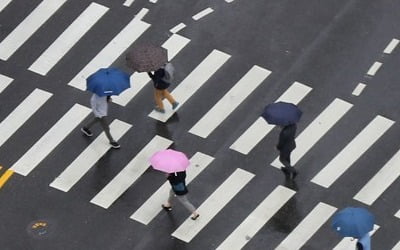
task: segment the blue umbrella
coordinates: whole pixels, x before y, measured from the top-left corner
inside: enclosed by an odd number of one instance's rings
[[[360,238],[362,237],[373,229],[375,218],[368,210],[364,208],[352,207],[347,208],[343,209],[336,213],[333,218],[332,223],[332,228],[341,235],[345,237],[349,237]]]
[[[128,88],[130,87],[130,75],[116,68],[102,68],[97,71],[88,77],[86,81],[87,85],[87,90],[91,91],[99,96],[105,96],[118,95]]]
[[[302,114],[302,112],[296,105],[292,103],[282,102],[276,102],[278,103],[273,103],[269,104],[265,107],[263,113],[260,115],[270,124],[284,126],[296,123],[299,121]]]

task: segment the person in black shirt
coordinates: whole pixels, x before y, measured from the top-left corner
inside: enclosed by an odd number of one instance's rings
[[[175,196],[192,214],[191,219],[196,220],[199,216],[200,215],[196,212],[196,208],[193,205],[188,199],[187,196],[188,190],[186,186],[185,180],[186,176],[186,171],[182,171],[182,172],[171,173],[167,174],[167,178],[171,186],[171,189],[169,193],[169,197],[166,203],[162,204],[163,209],[167,211],[171,211],[172,209],[172,200]]]
[[[280,133],[278,145],[275,147],[279,150],[280,154],[279,158],[280,162],[285,166],[280,168],[285,174],[285,175],[293,179],[297,176],[297,172],[291,164],[290,156],[292,151],[296,148],[295,137],[297,127],[296,124],[289,124],[291,125],[283,126],[283,127]]]

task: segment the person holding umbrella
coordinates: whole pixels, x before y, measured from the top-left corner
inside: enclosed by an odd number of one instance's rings
[[[166,211],[172,211],[172,200],[176,197],[179,202],[187,209],[191,212],[192,216],[191,217],[192,220],[196,220],[200,216],[196,209],[193,205],[188,199],[187,195],[188,191],[185,181],[186,175],[186,169],[190,163],[188,159],[184,153],[170,149],[159,151],[152,155],[150,159],[151,166],[155,169],[166,173],[167,180],[170,182],[171,188],[169,192],[169,196],[166,202],[160,206]]]
[[[168,57],[167,50],[162,47],[150,44],[144,44],[135,46],[132,50],[128,52],[126,56],[126,60],[127,66],[135,71],[140,72],[146,72],[152,80],[154,88],[155,111],[162,113],[165,113],[164,105],[162,101],[165,97],[169,101],[173,109],[176,109],[179,104],[172,96],[167,89],[170,85],[171,75],[166,72],[166,69],[171,68],[166,66],[172,65],[168,61]]]
[[[281,102],[276,102],[278,103],[273,103],[266,106],[261,116],[270,124],[279,125],[282,129],[279,135],[279,139],[278,143],[276,147],[280,154],[279,157],[280,162],[284,165],[281,169],[288,178],[294,179],[298,174],[296,169],[291,165],[290,156],[292,151],[296,148],[295,137],[297,127],[296,123],[299,121],[302,114],[301,110],[295,105],[291,103]]]
[[[94,116],[88,123],[81,128],[82,133],[89,137],[94,136],[90,129],[95,123],[100,123],[100,124],[104,131],[106,136],[107,137],[112,148],[117,149],[121,146],[115,141],[111,135],[110,130],[108,123],[106,119],[108,114],[108,103],[111,102],[111,95],[118,95],[126,89],[130,87],[130,82],[129,75],[122,71],[118,69],[114,68],[102,68],[97,71],[91,75],[87,78],[87,90],[91,91],[93,94],[90,100],[91,107],[93,112]]]

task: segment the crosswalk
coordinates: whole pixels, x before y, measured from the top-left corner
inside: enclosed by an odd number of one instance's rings
[[[189,244],[194,238],[207,234],[208,226],[232,203],[237,203],[237,198],[248,187],[254,185],[253,181],[258,175],[239,164],[222,183],[212,183],[217,187],[197,206],[201,217],[195,222],[188,217],[171,232],[171,236]],[[354,134],[338,153],[309,180],[323,190],[328,189],[350,169],[363,168],[356,163],[364,155],[373,154],[373,145],[379,140],[386,140],[385,133],[394,126],[395,121],[377,114],[364,128]],[[236,112],[244,101],[266,84],[274,72],[259,65],[253,65],[243,75],[216,103],[192,125],[187,134],[198,136],[205,140],[225,123],[228,117]],[[48,130],[9,168],[20,175],[27,176],[34,171],[40,172],[40,164],[57,148],[64,148],[63,144],[91,113],[88,107],[74,103],[65,114],[50,114],[57,117],[56,124],[47,124]],[[270,193],[261,193],[263,197],[234,228],[227,228],[224,238],[219,239],[216,249],[242,249],[259,233],[288,201],[296,197],[298,191],[278,184]],[[183,80],[175,85],[172,94],[181,103],[177,110],[172,110],[164,99],[167,108],[164,114],[153,111],[145,118],[165,123],[188,102],[209,84],[216,84],[212,76],[228,73],[230,67],[224,67],[227,62],[235,60],[235,56],[218,49],[211,48],[208,54],[199,60]],[[93,1],[76,18],[27,69],[45,77],[95,25],[98,21],[112,10]],[[150,166],[148,160],[153,152],[171,147],[175,141],[155,134],[140,150],[89,202],[107,210],[141,178]],[[142,20],[148,9],[142,9],[88,62],[66,85],[73,87],[77,92],[85,90],[85,78],[100,67],[109,67],[122,57],[125,51],[146,33],[152,25]],[[301,169],[304,156],[313,154],[319,142],[343,120],[349,121],[348,113],[352,111],[353,104],[336,96],[326,107],[319,107],[319,113],[314,119],[301,121],[306,125],[296,138],[297,147],[292,154],[292,163]],[[7,61],[20,47],[29,42],[30,37],[51,18],[60,18],[65,0],[44,0],[0,42],[0,60]],[[50,183],[49,187],[68,193],[79,181],[85,181],[85,175],[93,170],[93,166],[110,150],[105,134],[101,133]],[[57,98],[57,94],[36,88],[0,121],[0,147],[5,147],[14,133],[28,124],[37,111],[44,107],[50,98]],[[320,201],[307,213],[296,227],[274,249],[301,249],[321,228],[328,225],[332,216],[340,207]],[[400,177],[400,150],[369,179],[364,180],[364,185],[353,197],[354,202],[359,202],[359,206],[371,206]],[[277,140],[268,136],[276,128],[259,117],[252,123],[246,124],[246,128],[230,146],[224,145],[226,151],[247,157],[260,142]],[[151,224],[161,211],[160,204],[168,197],[169,183],[152,183],[157,190],[140,205],[130,216],[132,223]],[[218,157],[198,151],[191,156],[187,179],[188,185],[217,166]],[[301,105],[304,100],[310,100],[313,89],[308,84],[295,81],[275,99],[267,102],[285,101]],[[113,103],[123,107],[135,103],[135,98],[148,84],[150,80],[146,73],[132,73],[131,78],[133,87],[114,99]],[[193,50],[190,39],[178,34],[172,34],[162,45],[168,52],[168,58],[172,61],[184,50]],[[115,119],[110,125],[114,138],[118,140],[129,134],[141,133],[134,130],[136,124],[130,124],[122,120]],[[14,79],[0,72],[0,94],[13,84]],[[346,238],[337,243],[336,249],[352,249],[355,243]],[[267,167],[281,168],[280,161],[276,158]],[[8,6],[10,0],[0,2],[0,12]],[[400,211],[393,215],[393,219],[400,218]],[[374,232],[385,225],[376,225]],[[400,249],[400,242],[392,249]],[[232,125],[228,130],[237,131]],[[134,2],[126,1],[127,6]]]

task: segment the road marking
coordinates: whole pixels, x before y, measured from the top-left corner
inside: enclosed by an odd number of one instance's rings
[[[400,241],[391,249],[392,250],[400,250]]]
[[[10,170],[12,169],[7,169],[5,173],[0,177],[0,189],[2,188],[12,175],[13,175],[14,171]]]
[[[0,44],[0,59],[6,60],[21,46],[55,13],[67,0],[44,0],[13,30]]]
[[[90,169],[110,148],[110,146],[107,142],[107,139],[103,131],[72,163],[49,185],[52,187],[58,189],[65,192],[69,191]],[[127,131],[131,126],[131,125],[124,122],[118,120],[114,120],[110,125],[110,129],[115,140],[120,139]]]
[[[32,71],[42,75],[46,75],[71,48],[76,44],[97,21],[107,12],[108,8],[99,4],[95,3],[91,3],[81,14],[81,15],[74,20],[69,26],[36,60],[28,69]]]
[[[343,239],[337,244],[333,250],[352,250],[356,249],[356,246],[357,240],[355,240],[351,237],[343,237]],[[378,225],[374,225],[373,230],[368,234],[371,236],[381,227]]]
[[[375,62],[370,68],[367,73],[370,76],[374,76],[381,66],[383,64],[380,62]]]
[[[353,91],[352,94],[356,96],[359,96],[363,90],[366,86],[365,84],[361,83],[359,83]]]
[[[279,185],[250,213],[247,217],[217,248],[217,250],[221,250],[242,249],[247,243],[249,239],[253,238],[256,234],[269,220],[278,210],[285,205],[285,204],[296,192],[283,186]]]
[[[132,84],[133,82],[133,87],[128,89],[122,93],[118,96],[113,97],[113,102],[118,104],[122,106],[126,106],[146,84],[148,84],[151,79],[146,72],[140,73],[136,72],[131,75],[130,80]],[[170,62],[190,41],[190,40],[182,36],[175,34],[173,34],[170,38],[163,43],[162,47],[168,50],[168,58]]]
[[[153,110],[149,115],[149,117],[165,122],[173,115],[175,111],[179,109],[204,83],[230,58],[230,55],[214,49],[184,80],[174,89],[172,93],[171,93],[174,97],[180,104],[176,110],[169,109],[165,109],[165,113],[160,113]],[[166,99],[164,103],[166,107],[170,106]]]
[[[0,74],[0,94],[5,88],[9,87],[8,86],[14,79],[11,78],[4,75]]]
[[[135,0],[127,0],[122,4],[125,6],[130,7],[134,1]]]
[[[2,0],[0,3],[0,12],[4,9],[5,9],[6,6],[7,8],[8,4],[13,0]]]
[[[190,130],[189,132],[198,136],[205,138],[229,116],[253,91],[270,75],[271,71],[265,69],[258,66],[254,66],[221,98]]]
[[[82,90],[86,90],[86,78],[93,73],[99,69],[109,67],[127,48],[147,30],[150,26],[150,24],[141,21],[135,17],[94,57],[68,84],[69,85]]]
[[[373,178],[368,181],[368,182],[353,198],[368,205],[372,205],[372,204],[400,175],[400,149],[378,172]]]
[[[186,27],[187,26],[183,23],[179,23],[179,24],[174,27],[175,28],[170,29],[171,34],[172,33],[176,33]]]
[[[297,250],[302,248],[302,247],[312,236],[332,215],[332,214],[338,209],[334,207],[324,203],[320,202],[300,223],[274,250],[286,250],[288,249],[293,250]]]
[[[115,177],[90,201],[92,203],[107,209],[145,172],[148,168],[150,164],[149,160],[153,153],[161,150],[166,149],[174,142],[160,136],[156,135]]]
[[[398,210],[398,211],[395,215],[396,217],[400,218],[400,210]]]
[[[162,210],[161,205],[167,198],[171,187],[167,180],[155,193],[132,214],[130,218],[139,222],[143,224],[148,225],[159,213]],[[188,167],[187,174],[186,183],[188,184],[209,165],[214,159],[214,158],[201,152],[197,152],[190,160],[190,166]]]
[[[330,187],[336,180],[338,178],[360,157],[392,126],[394,122],[388,119],[378,115],[348,144],[343,148],[340,153],[333,158],[311,181],[326,188]]]
[[[275,126],[268,124],[261,116],[230,146],[230,149],[234,150],[243,154],[248,154]],[[295,82],[274,102],[282,101],[297,104],[313,89],[299,82]]]
[[[142,8],[135,16],[134,18],[140,20],[147,14],[149,10],[146,8]]]
[[[0,124],[0,146],[12,136],[36,111],[53,95],[48,92],[39,89],[35,89],[32,93],[21,102]]]
[[[200,215],[200,217],[195,221],[189,218],[188,218],[171,234],[176,238],[188,243],[198,234],[229,201],[254,177],[254,174],[238,168],[209,196],[207,200],[200,205],[197,210]]]
[[[192,16],[192,17],[194,20],[198,20],[203,17],[213,12],[213,9],[209,7],[205,9],[196,14],[197,15]]]
[[[384,51],[384,53],[388,54],[392,53],[392,52],[396,47],[398,45],[399,41],[398,39],[392,39],[390,43],[387,46]]]
[[[291,161],[294,166],[331,128],[344,116],[353,105],[347,102],[337,98],[332,102],[331,102],[318,117],[314,119],[312,123],[296,138],[296,142],[297,146],[291,155]],[[279,160],[279,157],[278,157],[270,164],[275,167],[280,168],[282,165]]]
[[[149,2],[153,3],[157,3],[158,0],[149,0]]]
[[[26,176],[49,154],[50,154],[55,147],[65,138],[92,110],[79,104],[75,104],[64,116],[59,119],[53,127],[49,130],[10,168],[19,174]]]

